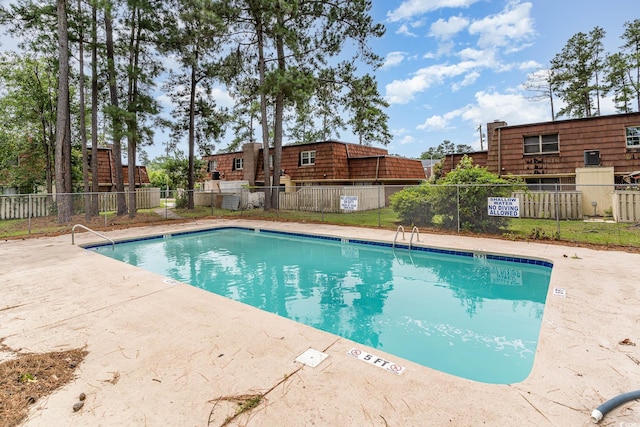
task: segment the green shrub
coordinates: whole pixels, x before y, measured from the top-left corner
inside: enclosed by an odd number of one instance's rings
[[[509,217],[488,216],[488,197],[509,197],[514,190],[524,188],[522,181],[502,178],[484,168],[473,165],[472,158],[464,156],[455,169],[433,184],[426,183],[400,191],[390,197],[391,207],[403,223],[420,226],[432,226],[437,225],[447,229],[457,229],[459,220],[460,229],[466,231],[494,233],[507,226],[509,222]],[[434,217],[439,218],[435,225]]]
[[[181,209],[187,209],[188,207],[188,194],[187,192],[183,192],[177,196],[176,201],[176,208]]]
[[[390,196],[390,207],[397,213],[399,218],[402,223],[413,225],[425,225],[431,223],[433,218],[432,201],[432,192],[430,186],[425,184],[415,187],[409,187]]]

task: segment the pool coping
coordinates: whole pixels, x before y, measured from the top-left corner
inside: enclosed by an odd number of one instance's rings
[[[85,346],[89,352],[76,380],[34,405],[26,425],[220,425],[230,410],[217,397],[268,391],[265,401],[237,420],[237,425],[506,425],[590,425],[589,413],[607,399],[638,388],[640,347],[621,345],[623,339],[640,342],[637,314],[640,298],[636,268],[640,255],[550,244],[455,236],[421,234],[427,244],[433,242],[438,248],[506,254],[542,259],[554,263],[533,371],[524,382],[508,385],[483,384],[448,375],[221,297],[109,259],[70,244],[70,235],[0,243],[0,270],[2,274],[0,316],[0,336],[8,347],[36,352],[60,350]],[[208,220],[182,224],[105,232],[112,240],[222,226],[243,226],[389,242],[394,240],[395,231],[330,225],[236,220]],[[406,372],[398,376],[363,362],[347,354],[355,346],[406,366]],[[640,423],[638,404],[631,401],[606,415],[603,423]],[[330,356],[313,369],[294,360],[310,347]],[[70,410],[80,392],[88,394],[84,409],[77,412]],[[75,239],[82,245],[99,242],[97,236],[79,232]],[[567,291],[561,296],[552,294],[554,287]],[[117,371],[119,381],[111,381]]]
[[[389,242],[365,239],[354,239],[318,234],[286,231],[268,228],[227,226],[218,226],[171,233],[165,233],[141,237],[133,237],[118,240],[115,245],[121,244],[154,243],[162,245],[166,241],[174,242],[176,238],[197,238],[202,237],[203,241],[210,242],[216,239],[216,233],[221,232],[233,233],[233,236],[240,235],[236,232],[243,232],[242,236],[262,235],[268,238],[285,238],[288,243],[297,238],[306,240],[297,240],[308,244],[324,242],[344,248],[345,246],[353,248],[375,250],[376,257],[388,256],[390,258],[395,258],[400,254],[405,254],[411,258],[418,253],[426,255],[443,255],[457,260],[458,263],[471,262],[480,267],[487,269],[495,268],[508,269],[517,268],[520,273],[533,270],[527,268],[538,268],[545,271],[546,280],[549,280],[553,265],[550,261],[531,258],[512,256],[505,254],[491,253],[480,251],[465,251],[427,246],[420,242],[410,245],[395,242]],[[79,245],[85,249],[98,252],[103,255],[135,266],[140,265],[139,259],[135,262],[130,262],[119,257],[109,256],[115,243],[109,242]],[[527,377],[531,370],[537,345],[538,327],[535,334],[536,338],[531,338],[533,343],[532,349],[525,347],[520,348],[530,353],[531,361],[527,365],[526,375],[518,375],[518,379],[511,382],[520,382],[522,377]],[[508,381],[482,381],[470,374],[461,376],[465,378],[486,383],[503,384],[508,384]],[[201,282],[198,286],[233,300],[243,302],[242,298],[230,297],[210,289]],[[260,301],[268,297],[278,287],[270,286],[271,290],[261,289],[265,293],[259,297]],[[208,254],[207,244],[197,244],[198,254]],[[507,340],[516,346],[522,342],[512,336]],[[158,256],[162,256],[164,249],[155,246],[154,253]],[[317,328],[345,338],[349,337],[325,328]],[[439,369],[444,372],[454,374],[458,366],[448,369]],[[511,288],[524,286],[521,280],[519,284],[510,283],[507,287]],[[490,333],[484,338],[485,342],[492,338],[501,338]],[[180,281],[179,277],[172,276],[169,269],[168,277],[173,280]],[[500,332],[500,325],[496,325],[489,330]],[[180,263],[173,254],[172,259],[178,264],[173,266],[178,267]],[[149,266],[151,260],[147,257],[143,264]],[[447,325],[452,329],[458,331],[459,326]],[[490,264],[486,261],[498,261],[502,264]],[[294,316],[284,315],[287,319],[296,320]],[[502,343],[494,343],[496,349],[501,347]],[[153,268],[140,267],[148,271],[154,271]],[[497,286],[493,283],[487,282],[480,285],[490,285]],[[307,297],[298,302],[304,303],[304,300],[313,301]],[[525,301],[529,303],[540,304],[539,301]],[[512,361],[501,359],[506,365]],[[391,349],[387,349],[391,354],[398,355]],[[466,279],[470,281],[469,285],[477,285],[470,279]],[[424,366],[432,367],[428,364],[417,362]],[[195,285],[190,280],[184,283]],[[279,314],[272,310],[264,310],[272,313]],[[422,334],[431,335],[431,333],[423,331]],[[250,303],[244,302],[254,307],[260,308]],[[537,323],[542,321],[541,314]],[[367,345],[368,344],[358,341],[359,344]],[[386,360],[380,363],[387,365]],[[548,281],[545,287],[548,291]],[[545,290],[539,290],[546,295]],[[544,308],[544,299],[541,303]],[[464,313],[465,317],[471,314]],[[435,327],[442,326],[436,323]],[[409,357],[410,361],[416,358]],[[391,366],[400,366],[395,363]],[[311,326],[305,322],[299,322]],[[414,273],[411,277],[416,277]],[[302,289],[298,288],[298,293]],[[429,343],[429,338],[425,337]]]
[[[549,268],[553,268],[553,263],[547,259],[531,257],[523,257],[511,256],[505,253],[489,252],[478,250],[464,250],[464,251],[425,245],[422,242],[407,244],[377,240],[363,239],[352,239],[309,233],[283,231],[275,229],[251,227],[227,226],[217,226],[219,227],[202,228],[186,231],[159,234],[142,237],[137,237],[114,240],[115,243],[126,243],[150,240],[176,236],[182,236],[209,232],[207,231],[233,229],[249,231],[256,231],[288,236],[299,237],[304,237],[346,243],[369,245],[378,247],[403,249],[409,251],[413,250],[422,252],[469,257],[479,257],[501,261],[541,266]],[[103,243],[93,243],[80,246],[86,249],[101,247],[111,246],[112,242],[105,242]]]

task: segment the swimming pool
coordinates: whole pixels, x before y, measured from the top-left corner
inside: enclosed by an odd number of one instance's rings
[[[102,254],[311,326],[438,370],[480,382],[504,384],[523,381],[532,369],[552,267],[548,261],[414,246],[409,252],[407,246],[386,243],[231,227],[161,236],[117,243],[112,251],[111,244],[88,247]]]

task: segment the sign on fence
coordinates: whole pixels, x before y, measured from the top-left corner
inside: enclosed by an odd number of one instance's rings
[[[520,217],[519,208],[519,198],[488,197],[488,215],[493,216]]]
[[[358,197],[356,196],[340,196],[340,208],[344,210],[357,210],[358,204]]]

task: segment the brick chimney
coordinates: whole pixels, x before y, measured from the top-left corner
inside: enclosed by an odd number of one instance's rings
[[[243,154],[243,175],[244,179],[248,181],[250,186],[255,186],[256,176],[260,150],[262,147],[262,143],[253,142],[243,144],[242,148]]]
[[[494,120],[493,122],[489,123],[487,123],[487,136],[488,150],[490,150],[492,145],[492,143],[497,143],[497,136],[495,133],[496,128],[507,126],[507,122],[499,120]]]

